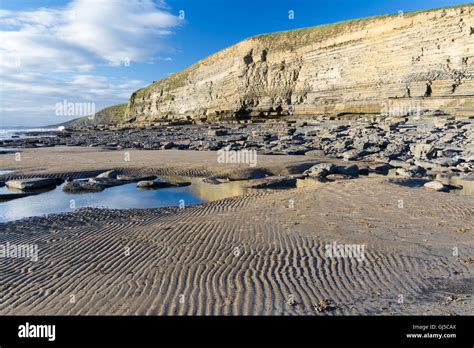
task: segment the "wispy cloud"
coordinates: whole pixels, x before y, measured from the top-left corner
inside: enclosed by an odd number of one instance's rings
[[[97,104],[105,104],[122,96],[127,97],[131,91],[139,86],[140,81],[126,81],[108,76],[96,76],[95,69],[102,66],[123,67],[132,62],[146,62],[174,50],[167,39],[181,22],[177,16],[171,14],[163,1],[156,3],[150,0],[75,0],[60,8],[41,8],[25,11],[14,11],[0,10],[0,70],[2,99],[0,101],[1,123],[14,123],[10,118],[23,116],[13,114],[12,110],[19,108],[25,109],[24,105],[29,103],[36,106],[36,110],[46,117],[44,101],[58,99],[65,95],[87,98],[97,98]],[[23,96],[18,100],[18,92]]]

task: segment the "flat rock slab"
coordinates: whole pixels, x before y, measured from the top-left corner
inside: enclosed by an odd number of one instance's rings
[[[71,193],[77,193],[96,192],[100,192],[104,190],[106,186],[95,183],[86,181],[73,181],[71,182],[67,182],[63,185],[62,189],[64,192]]]
[[[118,180],[114,178],[104,177],[96,177],[94,178],[89,178],[88,182],[92,183],[106,187],[110,187],[122,185],[123,185],[129,182],[122,180]]]
[[[449,191],[449,188],[447,187],[442,183],[438,181],[434,180],[434,181],[425,182],[424,187],[430,189],[437,191],[442,191],[444,192]]]
[[[32,179],[27,179],[11,180],[6,182],[7,187],[16,189],[25,190],[36,189],[55,185],[59,183],[58,179],[56,178],[30,178]]]
[[[152,180],[156,179],[156,176],[152,175],[153,176],[142,176],[142,177],[130,175],[117,175],[116,179],[120,181],[137,182],[141,181]]]

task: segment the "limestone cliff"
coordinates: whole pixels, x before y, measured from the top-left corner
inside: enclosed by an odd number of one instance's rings
[[[49,127],[59,127],[57,126],[74,127],[92,126],[103,125],[112,125],[121,123],[124,119],[125,109],[126,111],[127,104],[119,104],[107,107],[99,111],[92,115],[85,116],[78,118],[65,122],[51,126]]]
[[[299,115],[327,114],[332,115],[389,112],[414,109],[431,112],[439,110],[445,113],[460,116],[474,116],[474,5],[464,5],[456,7],[393,15],[373,17],[295,30],[259,35],[245,40],[214,54],[179,72],[131,94],[124,119],[139,122],[154,122],[161,119],[212,119],[233,117],[266,116],[291,114]]]

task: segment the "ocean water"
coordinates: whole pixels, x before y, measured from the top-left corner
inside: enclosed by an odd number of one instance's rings
[[[23,128],[17,127],[19,128],[0,128],[0,140],[11,139],[14,137],[12,136],[18,136],[21,138],[29,137],[24,133],[32,132],[36,132],[40,133],[38,136],[41,136],[41,132],[42,133],[45,133],[44,136],[49,136],[46,133],[59,130],[57,129],[59,128]]]

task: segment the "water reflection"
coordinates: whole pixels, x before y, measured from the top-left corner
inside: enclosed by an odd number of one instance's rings
[[[440,174],[438,174],[435,179],[446,185],[462,186],[462,189],[456,190],[451,191],[460,195],[473,196],[474,196],[474,181],[465,179],[463,176],[448,176]]]
[[[242,195],[252,190],[247,187],[248,183],[241,181],[231,181],[223,183],[217,185],[204,182],[203,178],[195,177],[166,176],[162,178],[166,181],[175,182],[191,182],[191,186],[189,186],[190,191],[194,193],[197,196],[207,201],[213,201],[236,196]]]
[[[190,190],[191,186],[186,187],[168,188],[156,190],[143,190],[136,188],[136,183],[132,183],[124,185],[108,188],[101,192],[91,193],[72,194],[64,193],[59,186],[49,191],[40,194],[17,199],[4,202],[0,202],[0,222],[12,221],[27,217],[44,215],[53,213],[70,212],[85,207],[101,207],[113,209],[144,208],[151,208],[171,206],[179,206],[180,200],[184,200],[184,205],[191,205],[201,203],[207,201]],[[0,194],[12,194],[14,191],[4,187],[0,189]]]

